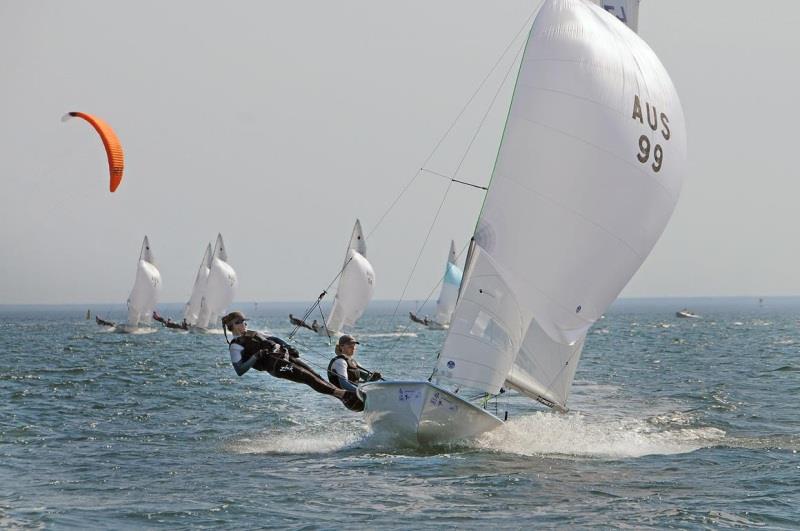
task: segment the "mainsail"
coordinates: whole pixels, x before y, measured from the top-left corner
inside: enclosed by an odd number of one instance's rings
[[[683,111],[669,75],[647,44],[603,9],[586,0],[546,0],[531,28],[489,189],[474,233],[459,299],[436,369],[436,379],[496,394],[506,384],[557,409],[565,409],[569,391],[588,329],[608,308],[651,251],[674,210],[686,169],[686,138]]]
[[[454,243],[452,240],[442,282],[442,288],[437,303],[437,310],[435,318],[436,323],[444,327],[449,325],[452,314],[455,307],[462,278],[462,270],[456,265],[457,257]]]
[[[347,250],[331,313],[326,323],[327,331],[323,328],[319,330],[321,334],[332,333],[338,333],[346,326],[353,326],[363,313],[373,296],[375,280],[374,270],[366,257],[366,245],[360,221],[356,221]]]
[[[199,316],[201,307],[202,300],[205,294],[209,274],[212,262],[213,252],[210,243],[206,247],[205,253],[199,267],[189,300],[185,306],[184,315],[184,320],[191,325],[195,325]]]
[[[213,324],[217,324],[217,319],[234,300],[236,287],[238,286],[238,280],[235,271],[228,262],[228,256],[222,236],[218,234],[211,261],[204,295],[201,301],[200,314],[195,325],[200,328],[207,328]]]
[[[153,256],[147,235],[145,236],[142,245],[138,262],[135,283],[127,301],[128,315],[126,324],[130,327],[135,327],[142,323],[149,323],[157,302],[161,284],[161,277]]]

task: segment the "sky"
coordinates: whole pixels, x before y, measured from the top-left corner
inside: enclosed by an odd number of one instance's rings
[[[182,302],[188,298],[205,246],[221,232],[239,280],[238,301],[310,301],[335,278],[357,217],[368,235],[367,254],[376,271],[375,299],[423,300],[436,290],[452,239],[461,251],[472,234],[483,197],[481,190],[455,185],[429,171],[416,176],[420,167],[480,185],[488,184],[513,86],[514,59],[539,0],[331,1],[54,1],[0,0],[0,154],[0,304],[124,303],[133,284],[142,238],[148,234],[163,280],[162,302]],[[800,1],[772,0],[768,7],[742,0],[642,0],[638,31],[665,64],[681,97],[687,122],[689,171],[674,217],[647,260],[622,293],[623,297],[764,296],[799,295],[797,140],[800,39]],[[109,194],[105,153],[89,125],[78,120],[59,121],[67,110],[98,114],[113,126],[125,147],[126,173],[118,192]]]

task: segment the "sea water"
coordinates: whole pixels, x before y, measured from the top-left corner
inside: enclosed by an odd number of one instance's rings
[[[473,441],[428,448],[401,447],[370,435],[359,414],[346,411],[339,402],[302,386],[252,371],[239,378],[231,368],[223,333],[189,333],[160,328],[141,334],[116,334],[85,319],[86,307],[2,307],[0,315],[0,527],[136,529],[161,528],[404,529],[574,527],[696,528],[715,527],[798,528],[800,517],[800,299],[621,300],[591,329],[569,402],[570,413],[557,414],[511,392],[486,406],[493,412],[509,412],[508,424]],[[427,379],[445,334],[408,323],[405,311],[386,304],[372,307],[353,332],[361,342],[357,356],[363,366],[381,371],[387,379]],[[251,327],[286,337],[291,331],[286,314],[302,314],[302,305],[246,304],[239,307],[253,317]],[[301,329],[295,337],[304,357],[323,374],[333,351],[326,339]],[[122,308],[96,308],[104,318],[124,319]],[[702,319],[677,319],[674,312],[688,305]],[[159,309],[166,315],[179,316],[178,305]]]

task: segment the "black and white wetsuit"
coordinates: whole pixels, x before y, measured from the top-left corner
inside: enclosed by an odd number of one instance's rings
[[[310,386],[317,392],[328,395],[334,395],[337,390],[335,386],[325,381],[309,366],[299,359],[299,352],[279,338],[275,337],[267,337],[259,332],[249,331],[239,336],[235,336],[229,346],[231,362],[239,377],[252,368],[267,372],[275,377],[285,379]]]

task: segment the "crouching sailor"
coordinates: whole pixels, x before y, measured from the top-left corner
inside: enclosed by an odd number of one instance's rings
[[[358,393],[357,384],[361,382],[375,381],[383,378],[379,372],[371,372],[359,365],[354,358],[358,343],[352,335],[343,335],[339,339],[335,349],[336,356],[330,362],[328,368],[328,378],[331,383],[341,389]],[[364,411],[364,402],[360,400],[349,405],[345,404],[347,408],[356,411]]]
[[[310,367],[299,359],[299,352],[279,338],[266,336],[258,332],[247,330],[245,316],[240,312],[232,312],[222,318],[223,325],[226,331],[231,331],[235,337],[229,342],[229,350],[232,364],[237,374],[241,376],[251,369],[267,372],[272,376],[308,385],[318,392],[338,398],[348,407],[350,402],[359,401],[356,393],[341,389],[325,381]]]

